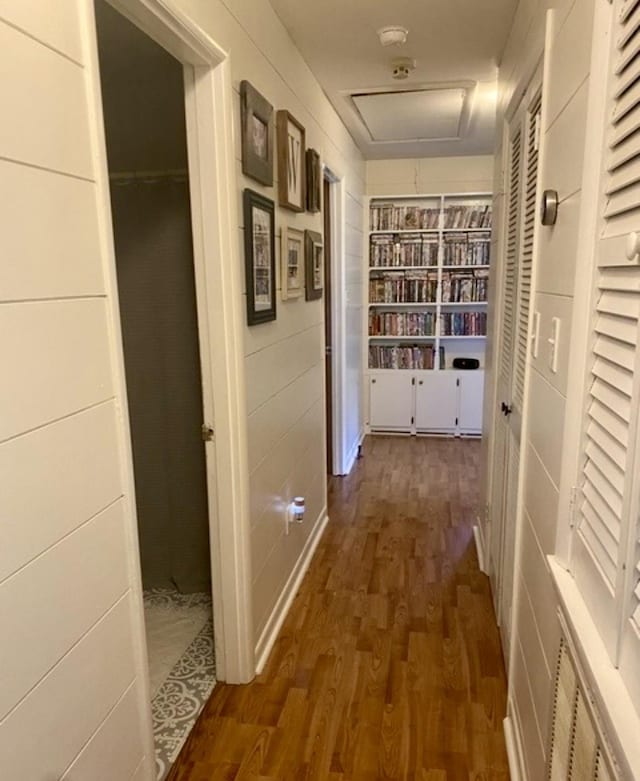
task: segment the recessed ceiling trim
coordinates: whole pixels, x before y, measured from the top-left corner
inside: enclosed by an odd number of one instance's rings
[[[433,144],[445,142],[459,142],[464,140],[468,133],[477,82],[473,81],[460,81],[456,82],[412,84],[400,89],[392,89],[388,86],[363,89],[343,90],[339,92],[348,110],[356,120],[361,132],[369,144],[376,146],[392,143],[400,145],[405,145],[418,143]],[[449,133],[436,137],[431,138],[418,135],[402,138],[385,138],[377,139],[371,131],[354,98],[364,96],[387,95],[401,93],[438,93],[446,90],[463,90],[465,94],[456,129],[454,134]]]

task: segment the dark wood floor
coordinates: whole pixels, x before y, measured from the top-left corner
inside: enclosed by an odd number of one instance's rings
[[[401,779],[408,781],[504,781],[509,778],[502,729],[506,699],[504,668],[487,579],[479,571],[471,533],[478,501],[479,441],[369,436],[364,444],[364,456],[348,478],[332,480],[329,508],[331,520],[262,675],[247,686],[218,685],[169,777],[170,781],[211,781],[219,779],[366,781]]]

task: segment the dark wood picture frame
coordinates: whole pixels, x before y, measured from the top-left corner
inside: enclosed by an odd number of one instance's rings
[[[279,205],[295,212],[304,212],[306,208],[305,143],[305,128],[286,110],[279,110],[276,115],[277,140],[278,182],[278,195]]]
[[[321,187],[322,179],[320,157],[316,150],[309,148],[306,152],[306,205],[309,212],[316,213],[321,210]]]
[[[324,269],[323,244],[322,235],[316,231],[306,230],[305,235],[305,297],[307,301],[321,299],[323,291]]]
[[[275,245],[275,204],[272,200],[248,188],[243,192],[245,263],[245,270],[247,301],[247,321],[249,326],[276,320],[276,268]]]
[[[248,81],[243,80],[240,85],[242,169],[244,174],[267,186],[273,186],[273,170],[274,128],[273,107]]]

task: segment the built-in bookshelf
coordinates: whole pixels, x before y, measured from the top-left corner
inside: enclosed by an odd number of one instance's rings
[[[487,320],[486,311],[490,262],[491,224],[491,198],[487,193],[475,195],[374,198],[370,200],[368,246],[369,263],[367,304],[368,364],[369,369],[447,369],[456,355],[478,358],[483,364]]]
[[[487,326],[487,302],[490,265],[492,201],[490,194],[392,197],[370,198],[367,240],[366,316],[368,384],[368,431],[478,435],[482,428],[483,367]],[[480,370],[465,371],[452,368],[455,357],[475,358],[479,362]]]

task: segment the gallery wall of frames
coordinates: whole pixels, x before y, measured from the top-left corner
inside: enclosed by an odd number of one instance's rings
[[[277,315],[277,263],[280,271],[280,297],[283,302],[310,301],[322,298],[324,276],[322,235],[315,231],[303,228],[292,220],[282,219],[277,226],[275,201],[250,188],[245,188],[243,194],[245,275],[247,295],[247,324],[253,326],[275,320]],[[264,186],[274,186],[274,156],[277,169],[277,205],[292,215],[320,212],[321,208],[321,191],[322,177],[320,156],[316,150],[306,148],[304,127],[287,109],[276,110],[247,80],[240,84],[242,173]]]

